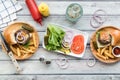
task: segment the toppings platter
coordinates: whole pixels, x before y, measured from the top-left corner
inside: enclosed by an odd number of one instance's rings
[[[46,33],[44,37],[43,48],[44,48],[49,51],[59,52],[60,53],[76,57],[83,57],[85,50],[88,38],[88,34],[85,32],[84,32],[70,28],[61,26],[60,25],[52,24],[48,24],[47,26]]]
[[[37,32],[30,24],[22,22],[15,22],[13,23],[8,26],[7,27],[3,32],[4,37],[5,39],[9,45],[11,50],[12,50],[14,57],[18,60],[22,60],[27,59],[33,55],[38,48],[39,44],[39,37]],[[4,50],[5,51],[6,51],[3,45],[2,46]]]
[[[120,57],[115,56],[114,53],[119,54],[120,48],[119,49],[120,43],[120,29],[117,28],[113,26],[106,26],[101,28],[100,28],[95,32],[93,34],[90,41],[90,47],[93,54],[97,59],[105,63],[114,63],[120,60]]]

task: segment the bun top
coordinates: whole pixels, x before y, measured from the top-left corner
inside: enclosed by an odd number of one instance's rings
[[[5,29],[4,33],[3,33],[6,40],[9,44],[16,44],[17,43],[15,39],[15,32],[19,30],[22,25],[15,23],[17,24],[12,24]],[[19,27],[18,28],[18,26],[19,26]]]
[[[6,40],[9,44],[15,44],[20,43],[18,44],[23,44],[27,43],[30,38],[30,36],[29,32],[33,32],[34,31],[32,27],[31,26],[24,23],[25,24],[21,24],[15,23],[16,24],[12,24],[6,28],[4,32],[4,36]]]
[[[114,28],[116,27],[112,27],[110,28],[106,28],[107,32],[109,32],[109,33],[112,37],[111,45],[114,46],[118,44],[119,41],[120,43],[120,29]]]
[[[113,46],[117,45],[118,42],[120,42],[120,30],[111,30],[109,31],[112,37],[112,40],[111,45]]]

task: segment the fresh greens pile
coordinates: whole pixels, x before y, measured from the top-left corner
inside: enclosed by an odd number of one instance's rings
[[[49,24],[47,28],[47,34],[44,38],[44,42],[47,50],[58,50],[62,48],[62,44],[61,46],[62,42],[62,41],[64,37],[65,33],[59,26],[51,24]]]

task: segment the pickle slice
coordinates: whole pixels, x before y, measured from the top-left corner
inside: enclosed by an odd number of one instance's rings
[[[33,28],[27,25],[23,25],[22,28],[30,32],[33,32],[34,31]]]

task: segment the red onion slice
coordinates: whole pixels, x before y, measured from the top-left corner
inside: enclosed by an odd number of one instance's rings
[[[92,58],[88,58],[87,62],[86,62],[89,67],[91,67],[95,66],[96,62],[96,59],[94,58],[90,59]]]
[[[62,69],[64,69],[68,68],[69,64],[67,58],[64,56],[65,57],[58,55],[57,60],[55,61],[58,66]]]
[[[16,41],[20,43],[22,43],[26,40],[25,36],[22,35],[21,32],[18,32],[16,36]],[[22,40],[18,40],[20,35],[21,39]]]
[[[73,36],[73,31],[66,31],[64,38],[64,41],[70,43],[71,43]]]
[[[97,22],[94,18],[91,18],[90,23],[90,24],[93,28],[97,28],[101,26],[103,23],[101,23]]]
[[[102,24],[107,20],[107,18],[100,16],[96,16],[98,15],[94,16],[93,15],[94,20],[99,23]]]
[[[100,23],[104,23],[107,19],[107,13],[103,10],[102,9],[98,9],[97,12],[96,10],[93,16],[93,17],[96,21]]]
[[[56,64],[63,66],[66,65],[67,62],[66,59],[57,59],[56,62]]]
[[[69,64],[65,64],[67,65],[60,65],[58,66],[62,69],[67,69],[69,66]]]
[[[30,38],[30,35],[28,31],[23,29],[21,29],[15,32],[15,38],[17,42],[18,43],[23,44],[27,43]]]
[[[73,32],[71,31],[66,31],[64,38],[62,42],[62,44],[65,48],[69,48],[73,38]]]
[[[98,9],[98,10],[94,12],[93,16],[90,20],[90,24],[93,28],[97,28],[101,26],[107,19],[107,14],[104,10],[100,9]],[[103,15],[104,15],[104,16],[103,17]]]

